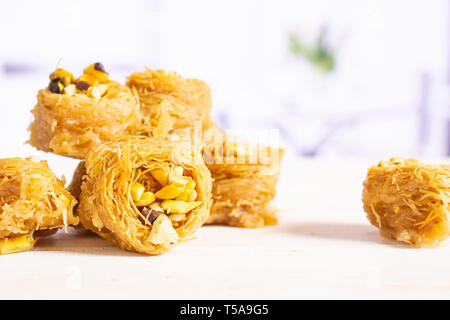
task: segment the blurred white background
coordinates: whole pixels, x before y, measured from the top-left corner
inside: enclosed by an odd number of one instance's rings
[[[213,118],[226,130],[278,129],[284,145],[291,156],[348,157],[362,156],[384,158],[394,156],[439,157],[450,153],[449,87],[450,83],[450,7],[448,1],[328,0],[305,1],[269,0],[218,1],[206,0],[183,1],[179,0],[75,1],[22,1],[6,1],[0,4],[0,126],[2,141],[0,156],[19,156],[36,153],[33,148],[24,144],[28,137],[27,127],[32,118],[30,112],[36,101],[37,90],[48,84],[48,75],[58,64],[79,74],[88,63],[102,61],[114,79],[124,81],[127,74],[147,67],[174,70],[184,76],[200,78],[211,86],[213,98]]]

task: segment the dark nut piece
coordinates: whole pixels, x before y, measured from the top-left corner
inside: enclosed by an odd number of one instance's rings
[[[60,79],[56,79],[51,81],[50,80],[49,88],[50,92],[58,94],[61,94],[63,92],[64,88],[63,84],[60,81]]]
[[[97,61],[94,65],[94,69],[98,71],[100,71],[106,73],[108,73],[105,70],[105,69],[102,63],[98,62]]]
[[[149,217],[148,218],[149,222],[153,224],[153,222],[157,219],[159,215],[153,212],[149,215]]]
[[[146,216],[147,220],[152,224],[157,219],[158,215],[158,214],[150,211],[152,210],[148,207],[143,207],[141,211],[142,215]]]
[[[87,90],[90,86],[90,84],[88,82],[84,81],[77,81],[76,86],[78,90],[82,91]]]
[[[66,70],[61,68],[57,68],[51,75],[50,73],[50,80],[55,80],[59,79],[61,83],[65,86],[67,86],[72,83],[72,82],[74,79],[73,75],[69,72]]]

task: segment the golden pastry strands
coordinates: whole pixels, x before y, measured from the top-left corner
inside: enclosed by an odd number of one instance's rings
[[[130,89],[109,80],[102,65],[95,64],[88,67],[80,78],[76,81],[62,70],[56,70],[48,88],[67,94],[69,101],[64,101],[67,97],[63,95],[54,96],[55,92],[41,90],[38,97],[39,103],[33,111],[35,120],[30,127],[31,134],[30,143],[40,149],[79,158],[83,158],[92,147],[115,137],[130,134],[145,134],[151,136],[166,136],[175,129],[188,127],[188,123],[197,120],[212,123],[209,119],[210,100],[209,89],[203,82],[183,79],[175,73],[147,70],[130,76],[127,83]],[[258,171],[255,167],[235,166],[227,167],[213,164],[208,167],[216,181],[213,190],[215,200],[209,222],[248,227],[257,227],[276,223],[276,219],[268,204],[275,194],[275,186],[279,172],[279,163],[275,166]],[[434,246],[447,236],[446,215],[448,211],[448,191],[446,185],[449,176],[441,172],[443,187],[438,193],[429,192],[423,195],[424,199],[433,199],[434,203],[443,204],[436,209],[430,209],[422,221],[417,221],[420,211],[417,205],[410,199],[402,199],[417,216],[413,217],[405,215],[406,220],[416,222],[412,225],[420,232],[415,233],[408,229],[397,230],[391,225],[392,221],[375,209],[379,203],[365,205],[374,199],[370,197],[370,174],[366,181],[363,199],[369,220],[381,228],[382,234],[417,246]],[[106,112],[107,117],[92,125],[75,124],[64,121],[68,114],[58,114],[63,108],[55,109],[61,105],[75,107],[68,113],[73,114],[74,110],[99,115],[102,109]],[[246,199],[240,199],[224,211],[219,201],[241,186],[243,191],[250,189],[257,181],[261,181],[261,188],[254,188],[254,194]],[[129,105],[126,116],[118,112],[119,116],[107,113],[114,108],[114,103],[106,99],[114,100],[120,96],[122,100],[116,105]],[[103,132],[94,130],[107,123],[111,118],[119,121]],[[428,172],[431,168],[415,163],[415,171]],[[79,179],[75,179],[71,186],[75,191],[80,189]],[[192,113],[185,112],[190,103],[201,109],[191,108]],[[74,144],[67,143],[72,134],[77,137]],[[259,172],[272,172],[269,176],[258,176]],[[93,128],[81,133],[76,131],[84,127]],[[88,96],[78,95],[76,91],[86,91]],[[441,195],[440,199],[432,198],[430,194]],[[399,206],[394,208],[394,214],[402,210]],[[249,172],[250,168],[255,174],[253,181]],[[96,103],[89,105],[90,99],[97,99]],[[252,216],[251,209],[260,215]],[[43,114],[53,108],[53,113]],[[430,229],[430,225],[439,225]],[[57,128],[62,123],[64,128]],[[233,153],[241,146],[235,145],[236,149]],[[254,200],[259,198],[260,204]],[[269,191],[264,197],[265,190]],[[225,200],[230,204],[230,199]],[[126,119],[124,123],[119,122]]]

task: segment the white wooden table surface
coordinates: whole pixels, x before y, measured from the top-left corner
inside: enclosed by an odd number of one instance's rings
[[[437,249],[416,249],[380,237],[376,228],[369,225],[361,206],[361,185],[368,167],[373,161],[357,160],[337,161],[301,160],[296,162],[287,161],[284,165],[276,203],[281,210],[279,226],[253,230],[214,226],[202,227],[196,235],[197,239],[183,243],[165,255],[152,257],[119,250],[110,243],[87,232],[72,231],[67,235],[61,231],[53,237],[39,240],[36,248],[29,252],[0,256],[0,298],[126,298],[149,299],[285,299],[320,298],[450,298],[450,249],[445,243]]]

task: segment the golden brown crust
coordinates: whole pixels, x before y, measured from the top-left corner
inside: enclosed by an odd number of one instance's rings
[[[86,173],[85,164],[84,166],[84,161],[81,161],[77,166],[75,170],[71,181],[67,189],[75,198],[78,202],[81,191],[82,178]]]
[[[140,136],[130,136],[99,145],[91,150],[85,160],[86,173],[81,188],[80,203],[77,210],[84,227],[115,243],[121,248],[151,255],[162,254],[171,248],[149,242],[148,239],[152,227],[140,221],[138,210],[130,197],[130,186],[138,171],[164,167],[181,166],[195,182],[198,196],[197,201],[203,202],[200,206],[190,212],[184,224],[176,228],[176,232],[181,240],[193,234],[205,221],[209,213],[211,204],[211,177],[199,152],[191,152],[188,146],[182,143],[176,143],[159,138],[152,139]]]
[[[405,242],[417,247],[435,247],[449,235],[450,229],[449,219],[450,175],[450,165],[434,165],[424,164],[414,159],[404,160],[400,158],[394,158],[387,162],[381,162],[376,166],[371,167],[368,171],[367,177],[364,183],[363,198],[364,209],[370,222],[379,228],[383,236]]]
[[[32,111],[34,119],[29,128],[30,132],[30,138],[29,143],[38,149],[63,155],[81,159],[85,156],[91,147],[105,141],[131,134],[135,134],[141,130],[141,120],[139,114],[139,103],[135,94],[127,87],[111,81],[104,96],[99,99],[96,99],[84,94],[71,95],[52,93],[47,89],[38,91],[38,103]]]
[[[208,224],[220,224],[238,227],[253,228],[258,228],[277,224],[276,210],[270,203],[276,192],[275,188],[278,175],[255,175],[247,177],[225,178],[219,180],[215,180],[213,184],[213,203],[210,215],[207,221]]]
[[[239,227],[256,228],[277,224],[276,209],[270,204],[276,193],[276,184],[279,178],[280,164],[284,154],[284,150],[242,142],[236,142],[231,136],[227,136],[211,123],[204,127],[205,146],[203,150],[204,159],[214,181],[213,186],[213,203],[210,215],[207,221],[208,224],[221,224]]]
[[[64,181],[59,180],[48,167],[46,162],[34,159],[9,158],[7,159],[0,159],[0,239],[5,237],[26,234],[36,230],[44,230],[58,228],[69,225],[74,225],[78,224],[78,218],[73,216],[73,208],[76,203],[75,199],[64,187]]]
[[[162,135],[153,131],[157,125],[161,126],[164,122],[165,130],[190,128],[194,126],[194,122],[207,120],[210,116],[210,111],[212,104],[209,88],[205,82],[195,79],[191,79],[183,78],[174,72],[159,70],[155,71],[148,68],[143,72],[135,73],[128,77],[127,85],[138,93],[141,105],[141,109],[146,127],[154,136]]]

